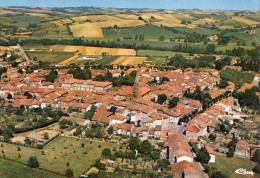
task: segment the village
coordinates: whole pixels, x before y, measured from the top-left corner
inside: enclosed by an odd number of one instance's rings
[[[192,68],[169,70],[160,70],[156,65],[121,66],[115,65],[111,68],[98,69],[92,66],[87,66],[83,64],[69,68],[57,66],[46,67],[47,64],[32,60],[26,60],[22,50],[14,45],[12,51],[7,49],[2,61],[12,57],[13,51],[19,56],[15,58],[16,64],[1,65],[1,82],[0,86],[1,110],[7,111],[7,116],[1,122],[9,123],[8,128],[13,127],[14,132],[9,134],[1,134],[0,141],[23,145],[39,146],[60,136],[65,137],[75,137],[83,139],[92,139],[102,142],[113,141],[119,143],[136,137],[143,142],[148,139],[153,146],[161,145],[159,158],[169,160],[170,172],[176,177],[208,177],[208,167],[203,164],[207,163],[216,164],[216,155],[224,155],[246,159],[251,159],[260,147],[257,140],[257,125],[254,125],[256,116],[254,112],[241,107],[237,98],[233,96],[237,85],[229,80],[225,87],[219,87],[222,80],[218,70],[210,68],[197,70]],[[242,92],[258,85],[260,77],[257,73],[252,84],[245,83],[238,91]],[[20,116],[30,112],[35,113],[27,118],[18,117],[14,122],[9,120],[15,115]],[[47,113],[47,117],[42,114],[42,110],[61,113],[58,118]],[[88,76],[83,79],[74,71],[87,71]],[[205,149],[209,156],[209,160],[203,161],[205,156],[200,156]],[[109,167],[117,167],[112,160],[108,159]],[[94,132],[94,128],[101,127],[102,133]],[[123,80],[129,80],[128,83],[123,81],[119,82],[119,77]],[[226,66],[236,70],[237,66]],[[116,80],[106,80],[107,76]],[[163,171],[159,166],[157,171]],[[0,128],[4,130],[3,124]]]

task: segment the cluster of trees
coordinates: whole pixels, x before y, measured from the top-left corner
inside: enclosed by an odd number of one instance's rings
[[[133,153],[135,153],[136,149],[138,152],[138,154],[141,154],[145,156],[149,157],[153,159],[158,159],[160,158],[160,154],[159,150],[154,149],[154,148],[151,143],[147,140],[145,140],[141,141],[139,138],[135,137],[128,139],[128,146]]]
[[[21,118],[21,116],[16,119],[20,122],[25,121],[25,123],[23,127],[16,127],[12,124],[8,124],[8,125],[4,127],[2,131],[0,131],[0,135],[4,135],[4,141],[9,142],[11,138],[12,138],[14,133],[20,133],[33,130],[34,129],[45,127],[56,122],[63,116],[69,116],[61,110],[57,110],[53,111],[51,107],[47,107],[43,109],[39,108],[36,108],[26,112]],[[16,112],[16,109],[13,109],[11,105],[10,105],[5,109],[7,113],[12,113]],[[30,116],[31,118],[32,116],[36,116],[38,117],[33,117],[30,121]],[[51,119],[46,119],[49,117]]]
[[[202,56],[198,58],[194,59],[188,59],[181,55],[176,55],[170,59],[167,65],[172,66],[183,69],[191,67],[193,68],[208,67],[213,68],[213,65],[216,59],[215,56]]]
[[[227,81],[231,81],[235,83],[240,86],[245,83],[252,83],[252,82],[254,78],[254,74],[250,72],[248,72],[240,71],[228,68],[226,68],[221,70],[220,71],[220,77],[225,80]]]
[[[59,120],[59,125],[60,129],[64,129],[68,127],[68,126],[72,126],[74,124],[70,121],[65,119],[60,121]]]
[[[184,42],[195,43],[205,42],[203,43],[206,44],[210,41],[209,40],[206,35],[197,33],[195,32],[194,32],[190,34],[187,34],[185,39]]]
[[[74,65],[73,64],[72,69],[69,70],[68,73],[73,75],[74,78],[80,79],[84,80],[91,79],[92,75],[90,70],[86,68],[85,69],[81,69],[78,65]]]
[[[254,172],[260,174],[260,150],[257,149],[257,151],[256,149],[252,157],[251,158],[252,161],[257,163],[253,169]]]
[[[7,72],[7,68],[5,67],[1,67],[0,70],[0,78],[2,74]]]
[[[81,38],[75,38],[71,40],[65,39],[60,40],[56,39],[31,39],[21,40],[21,44],[33,44],[54,45],[58,44],[63,45],[68,45],[89,46],[103,47],[116,48],[122,48],[146,50],[150,50],[169,51],[181,52],[192,53],[203,53],[207,54],[208,53],[207,48],[194,45],[182,44],[180,42],[179,46],[166,47],[156,46],[152,47],[151,45],[142,43],[143,44],[137,44],[135,41],[127,43],[119,43],[121,42],[116,40],[110,41],[104,41],[94,40],[88,41],[90,40],[84,40]],[[144,37],[141,37],[141,42],[143,38]],[[138,39],[140,40],[140,36]]]
[[[236,145],[236,141],[237,143],[236,139],[232,139],[228,144],[227,146],[228,148],[228,152],[226,153],[227,157],[231,158],[232,157],[234,156],[235,149]]]
[[[52,82],[53,83],[57,77],[58,76],[58,72],[55,70],[51,70],[51,72],[45,76],[46,81],[48,82]]]
[[[90,138],[103,138],[105,137],[105,133],[103,129],[102,125],[99,124],[99,123],[96,123],[92,124],[90,129],[86,130],[86,131],[85,135]]]
[[[218,45],[227,45],[231,39],[230,37],[221,35],[219,36],[218,37],[218,41],[217,39]]]
[[[212,99],[209,93],[208,92],[204,93],[203,90],[202,92],[199,86],[197,86],[195,90],[193,91],[195,92],[190,92],[188,89],[184,94],[185,97],[197,100],[201,101],[204,109],[208,107],[208,106],[211,102]]]
[[[202,147],[198,150],[197,157],[198,161],[199,161],[203,164],[208,164],[208,163],[210,159],[210,155],[205,146],[203,147]]]
[[[84,119],[86,119],[91,120],[93,117],[95,113],[96,107],[95,105],[92,105],[90,109],[89,111],[88,109],[88,111],[84,113]]]
[[[135,38],[135,40],[144,41],[145,37],[144,39],[144,34],[140,34],[139,37],[136,33]]]
[[[244,69],[242,70],[247,70],[256,71],[256,72],[260,71],[260,63],[259,61],[260,55],[259,53],[260,47],[258,47],[252,50],[248,51],[246,51],[244,49],[243,55],[241,57],[238,61],[238,65],[242,67]]]
[[[255,86],[250,89],[245,90],[245,92],[241,92],[237,93],[238,92],[233,92],[233,96],[238,99],[239,104],[243,107],[247,107],[253,109],[257,111],[259,110],[260,104],[259,105],[260,101],[259,98],[256,93],[260,91],[259,88],[260,87]]]
[[[112,82],[113,86],[120,87],[123,85],[133,86],[134,84],[134,83],[137,73],[136,71],[132,71],[130,74],[126,75],[120,75],[122,76],[112,78]]]
[[[229,85],[227,81],[225,80],[221,80],[219,83],[218,85],[217,83],[217,87],[221,88],[225,88]]]
[[[229,57],[225,57],[224,59],[215,61],[214,63],[215,65],[215,69],[220,70],[226,66],[231,65],[231,63],[232,59]]]

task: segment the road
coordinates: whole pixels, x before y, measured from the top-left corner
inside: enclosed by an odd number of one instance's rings
[[[18,44],[17,45],[17,46],[23,57],[26,61],[27,61],[31,60],[29,58],[22,47]]]

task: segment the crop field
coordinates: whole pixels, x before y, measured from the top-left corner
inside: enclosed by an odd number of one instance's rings
[[[194,17],[192,15],[188,14],[172,14],[172,16],[180,20],[183,20],[188,21],[188,20],[192,21],[193,18],[194,20]]]
[[[193,21],[192,24],[196,24],[196,25],[208,23],[214,23],[216,20],[212,18],[201,18],[201,19]]]
[[[112,62],[111,64],[123,65],[126,66],[126,65],[137,66],[138,64],[142,64],[144,60],[145,61],[147,58],[148,57],[144,57],[128,56],[121,56],[119,57]]]
[[[50,46],[52,47],[50,48],[53,49],[57,51],[70,52],[78,52],[82,55],[100,55],[98,56],[105,55],[119,56],[122,55],[134,56],[136,55],[136,51],[133,49],[115,48],[111,48],[95,47],[79,46],[59,45]]]
[[[103,56],[105,57],[101,57],[103,58],[101,59],[93,62],[99,65],[108,65],[114,63],[112,62],[116,60],[115,59],[118,57],[116,56]]]
[[[93,141],[91,142],[87,140],[78,139],[74,138],[60,136],[47,145],[42,149],[36,149],[28,147],[20,146],[20,151],[17,151],[17,145],[10,144],[6,143],[2,143],[3,145],[2,149],[4,150],[4,153],[7,158],[22,162],[23,163],[27,163],[28,158],[31,156],[36,156],[39,161],[41,168],[59,173],[64,174],[67,168],[71,168],[74,172],[74,176],[78,176],[84,171],[90,167],[96,160],[100,158],[102,150],[105,148],[110,148],[111,150],[114,148],[119,149],[118,144],[110,143]],[[17,157],[20,153],[21,158]],[[84,144],[84,148],[82,148],[82,143]],[[67,167],[67,161],[70,164]],[[1,157],[3,153],[0,153]]]
[[[167,60],[164,58],[155,58],[153,61],[153,63],[157,66],[162,66],[167,64]]]
[[[236,20],[236,21],[244,23],[248,25],[253,25],[251,26],[255,25],[260,24],[260,22],[255,21],[242,17],[238,17],[234,16],[236,17],[232,17],[232,19]]]
[[[197,27],[194,25],[187,25],[181,24],[181,20],[177,18],[170,14],[166,14],[150,13],[144,13],[146,14],[142,14],[141,16],[145,21],[149,21],[152,24],[159,26],[163,25],[164,26],[174,27],[177,26],[185,26],[191,28]]]
[[[164,51],[148,50],[137,50],[137,55],[140,56],[144,56],[159,57],[173,57],[177,54],[182,54],[180,55],[186,56],[190,54],[186,53],[176,52],[168,51]]]
[[[0,24],[5,25],[11,25],[23,28],[26,28],[29,24],[30,23],[40,23],[40,22],[45,20],[44,18],[37,16],[10,16],[8,17],[4,16],[0,16]]]
[[[39,169],[32,169],[29,167],[23,164],[16,162],[0,158],[0,165],[1,169],[0,172],[1,178],[36,178],[34,177],[41,178],[65,178],[65,176],[49,172]]]
[[[235,48],[236,47],[238,47],[236,43],[230,43],[227,45],[217,45],[216,47],[216,51],[220,51],[231,50]],[[253,46],[239,46],[245,49],[250,50],[254,48]]]
[[[51,63],[59,63],[69,58],[75,54],[72,52],[57,52],[41,51],[35,51],[33,52],[27,51],[27,53],[29,57],[29,58],[34,59],[34,58],[39,61],[39,60],[43,61],[47,61]]]
[[[110,38],[123,37],[121,38],[127,37],[131,37],[134,39],[136,35],[140,35],[140,34],[144,35],[144,38],[147,39],[157,39],[162,35],[166,38],[172,38],[180,35],[160,27],[152,25],[143,25],[145,26],[141,26],[129,28],[115,29],[105,29],[103,30],[104,34],[105,37]]]
[[[76,21],[81,23],[70,25],[70,28],[72,32],[74,37],[81,37],[96,38],[100,38],[104,37],[103,35],[102,28],[108,27],[112,27],[116,25],[119,27],[133,27],[137,26],[144,25],[144,21],[138,20],[137,16],[135,19],[131,19],[131,17],[127,18],[120,18],[115,16],[104,15],[100,15],[96,16],[83,16],[74,18],[72,19]]]

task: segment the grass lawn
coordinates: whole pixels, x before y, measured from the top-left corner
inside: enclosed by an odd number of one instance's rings
[[[28,167],[28,166],[15,162],[3,159],[0,158],[0,174],[1,178],[36,178],[34,177],[41,178],[65,178],[65,176],[49,172],[39,169],[33,169]]]
[[[83,172],[89,168],[96,160],[100,158],[103,148],[110,148],[111,150],[114,148],[119,149],[118,145],[114,143],[110,143],[93,141],[90,144],[90,141],[86,140],[60,136],[47,145],[42,149],[35,149],[33,148],[20,146],[21,151],[17,151],[17,145],[12,144],[2,143],[4,147],[0,147],[1,151],[3,149],[5,153],[0,153],[0,157],[4,154],[7,158],[22,162],[23,163],[27,163],[28,158],[31,156],[35,156],[39,159],[40,167],[42,168],[64,174],[67,168],[71,168],[74,172],[74,176],[79,176]],[[84,143],[84,148],[82,148],[82,143]],[[67,167],[67,161],[70,164]],[[18,157],[20,152],[21,158]],[[101,148],[98,148],[100,144]]]
[[[216,163],[211,163],[208,165],[212,168],[210,169],[216,169],[228,175],[229,175],[230,178],[248,178],[246,177],[255,178],[259,176],[255,175],[253,176],[249,175],[240,175],[235,173],[235,170],[242,168],[246,169],[247,171],[251,171],[255,164],[248,159],[238,158],[237,157],[229,158],[224,155],[216,155]]]
[[[51,63],[59,63],[73,56],[74,54],[75,53],[67,52],[53,52],[41,51],[37,52],[39,51],[31,52],[27,51],[28,56],[32,59],[36,57],[38,59],[36,60],[47,61]]]

